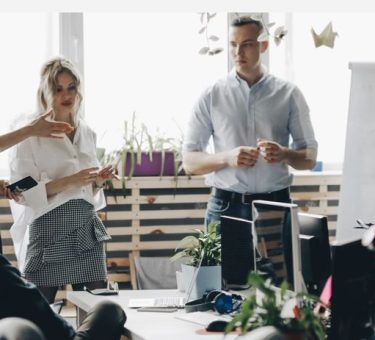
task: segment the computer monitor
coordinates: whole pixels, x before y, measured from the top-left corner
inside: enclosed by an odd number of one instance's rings
[[[288,282],[290,289],[296,292],[300,292],[304,290],[303,280],[301,270],[301,253],[299,235],[299,224],[297,214],[298,205],[291,203],[285,203],[261,200],[256,200],[252,202],[252,214],[254,222],[254,242],[260,255],[270,261],[273,267],[276,276],[275,281],[276,286],[284,280]],[[255,260],[255,269],[259,271],[259,261]]]
[[[301,254],[301,265],[304,282],[309,293],[317,295],[319,296],[328,278],[331,274],[331,254],[328,230],[328,222],[326,216],[303,213],[298,212],[298,218],[300,230]]]
[[[247,282],[250,271],[254,269],[254,249],[252,239],[252,221],[235,217],[225,216],[221,216],[221,259],[223,286],[224,289],[243,289],[248,288]]]
[[[332,243],[332,258],[333,262],[332,273],[332,286],[331,309],[332,316],[328,339],[334,340],[338,339],[343,340],[369,339],[373,333],[375,297],[375,253],[362,246],[361,240],[356,240],[345,243]]]

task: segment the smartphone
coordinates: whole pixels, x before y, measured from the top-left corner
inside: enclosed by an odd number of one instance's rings
[[[31,176],[28,176],[18,181],[7,186],[12,192],[22,192],[26,191],[35,186],[38,184]]]

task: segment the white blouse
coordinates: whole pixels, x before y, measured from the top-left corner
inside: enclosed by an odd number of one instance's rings
[[[18,203],[12,201],[11,206],[14,222],[10,230],[14,245],[19,267],[22,272],[28,241],[28,225],[35,219],[72,199],[83,199],[92,204],[96,210],[102,209],[106,205],[103,190],[95,191],[91,184],[84,186],[68,189],[47,198],[46,184],[51,181],[74,174],[83,169],[100,166],[96,154],[96,135],[81,119],[77,125],[73,142],[65,135],[63,139],[56,139],[37,137],[31,137],[13,147],[9,155],[9,160],[11,175],[11,183],[30,175],[37,181],[38,185],[24,192],[21,199]]]

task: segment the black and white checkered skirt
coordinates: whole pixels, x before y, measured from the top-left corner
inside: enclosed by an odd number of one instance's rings
[[[27,251],[24,274],[26,279],[38,286],[58,286],[68,284],[82,283],[105,280],[107,275],[103,241],[110,239],[103,224],[96,214],[93,205],[82,199],[73,199],[36,219],[31,223],[29,232],[30,242]]]

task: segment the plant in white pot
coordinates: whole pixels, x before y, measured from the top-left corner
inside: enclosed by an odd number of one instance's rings
[[[213,221],[208,226],[207,232],[196,229],[198,236],[187,236],[180,241],[176,247],[177,252],[170,260],[174,261],[182,259],[187,259],[186,263],[182,265],[182,270],[185,289],[189,299],[195,299],[201,297],[205,292],[213,290],[221,290],[221,240],[220,235],[215,231],[220,221]]]

